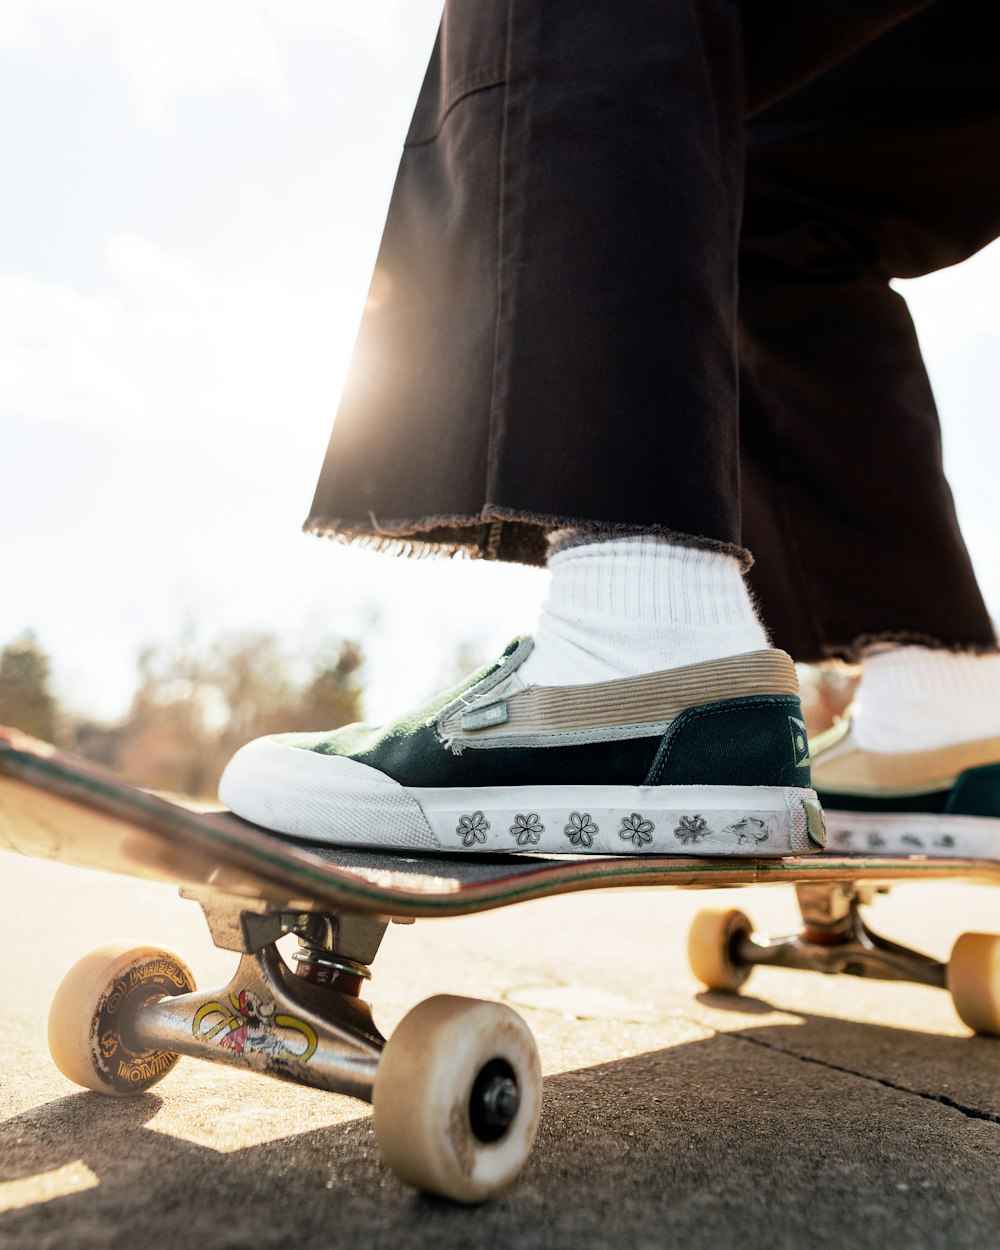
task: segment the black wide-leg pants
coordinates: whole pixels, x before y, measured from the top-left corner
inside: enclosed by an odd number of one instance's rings
[[[753,583],[775,642],[803,661],[853,653],[862,640],[893,638],[976,649],[996,646],[942,471],[938,418],[908,311],[888,283],[961,261],[1000,233],[1000,23],[995,0],[743,0],[633,0],[625,9],[606,0],[449,0],[404,151],[354,359],[307,526],[388,546],[463,548],[495,558],[541,564],[550,530],[570,526],[622,533],[661,533],[691,544],[754,554]]]

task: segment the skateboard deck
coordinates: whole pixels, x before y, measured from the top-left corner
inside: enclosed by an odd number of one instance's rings
[[[869,930],[859,909],[893,881],[958,878],[1000,885],[1000,862],[952,858],[815,855],[780,859],[623,855],[390,855],[335,848],[280,837],[220,811],[146,792],[106,771],[12,730],[0,730],[0,850],[171,883],[202,906],[216,945],[241,953],[235,975],[225,987],[199,992],[182,957],[167,948],[113,943],[87,955],[67,973],[49,1016],[49,1050],[62,1073],[81,1086],[115,1097],[141,1093],[168,1073],[182,1054],[221,1062],[371,1101],[376,1141],[384,1161],[404,1182],[459,1202],[483,1202],[513,1181],[529,1154],[539,1117],[542,1078],[536,1047],[525,1022],[506,1005],[441,994],[415,1006],[387,1040],[379,1031],[361,991],[388,924],[423,917],[460,915],[571,891],[640,886],[695,888],[781,884],[795,886],[803,922],[800,933],[774,939],[755,933],[743,912],[732,908],[699,912],[689,934],[688,957],[694,975],[711,990],[738,992],[756,964],[922,983],[949,989],[960,1017],[976,1032],[1000,1035],[1000,936],[964,934],[946,964],[898,945]],[[290,958],[275,943],[293,934],[300,945]]]
[[[826,882],[842,880],[878,882],[946,877],[1000,882],[1000,862],[949,858],[853,856],[825,854],[774,859],[623,855],[546,857],[538,854],[478,855],[384,854],[323,846],[271,834],[225,811],[206,810],[136,788],[109,772],[15,731],[0,729],[0,849],[280,905],[324,907],[401,918],[464,914],[564,892],[625,886],[719,887],[771,883]]]

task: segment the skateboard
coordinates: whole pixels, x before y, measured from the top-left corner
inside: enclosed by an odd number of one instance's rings
[[[207,810],[133,787],[111,773],[11,730],[0,730],[0,849],[174,884],[202,906],[215,944],[242,956],[229,985],[200,992],[182,958],[171,950],[118,943],[100,948],[76,963],[56,993],[49,1019],[49,1046],[57,1066],[71,1081],[110,1096],[138,1095],[164,1076],[182,1055],[191,1055],[354,1096],[372,1104],[375,1137],[384,1163],[408,1184],[459,1202],[483,1202],[512,1181],[530,1153],[541,1105],[541,1078],[536,1046],[522,1018],[505,1005],[441,994],[414,1007],[387,1040],[379,1032],[362,991],[388,924],[465,914],[572,891],[639,886],[698,888],[780,884],[795,886],[803,923],[795,935],[771,938],[755,933],[746,914],[734,908],[699,912],[690,931],[688,953],[692,971],[709,989],[737,992],[757,964],[921,983],[949,989],[962,1020],[977,1032],[1000,1035],[1000,936],[964,933],[945,964],[892,942],[871,931],[859,909],[897,881],[950,878],[1000,884],[1000,862],[952,858],[817,855],[776,860],[677,856],[389,855],[326,847],[278,837],[223,811]],[[294,934],[299,948],[287,959],[275,943]]]

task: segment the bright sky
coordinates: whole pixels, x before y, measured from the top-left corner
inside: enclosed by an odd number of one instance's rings
[[[189,619],[208,637],[224,629],[276,628],[295,642],[327,633],[360,636],[369,656],[367,712],[377,718],[436,688],[459,643],[470,642],[484,659],[530,624],[546,583],[539,571],[464,561],[400,561],[301,535],[368,282],[401,145],[439,16],[438,0],[5,0],[0,5],[0,157],[5,189],[0,201],[0,644],[30,626],[54,657],[59,694],[83,712],[111,717],[124,710],[133,686],[135,652],[144,641],[172,638]],[[970,545],[993,612],[1000,617],[1000,426],[996,414],[1000,361],[1000,251],[996,245],[962,267],[906,285],[942,408],[950,472]]]

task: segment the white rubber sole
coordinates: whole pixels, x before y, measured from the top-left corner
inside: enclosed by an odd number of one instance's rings
[[[884,856],[917,855],[938,858],[1000,859],[1000,818],[918,813],[867,813],[824,808],[827,831],[827,848],[831,853]]]
[[[778,857],[822,850],[824,821],[814,791],[789,787],[695,786],[528,786],[449,788],[409,788],[356,761],[288,746],[276,738],[255,740],[240,750],[227,767],[220,784],[220,799],[242,818],[275,832],[331,845],[396,851],[409,850],[461,853],[619,854]]]

